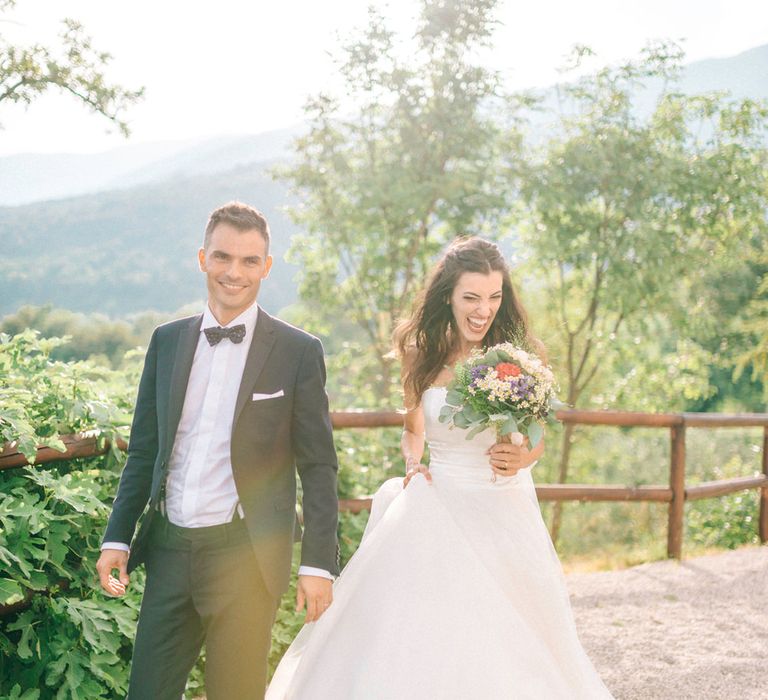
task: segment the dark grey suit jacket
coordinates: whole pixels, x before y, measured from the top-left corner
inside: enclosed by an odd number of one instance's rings
[[[259,307],[258,319],[243,373],[235,408],[231,441],[232,472],[256,556],[269,590],[277,596],[287,588],[290,575],[292,545],[298,526],[296,516],[296,471],[302,482],[304,527],[301,563],[338,573],[337,519],[338,507],[336,487],[337,463],[325,389],[325,369],[322,347],[318,339],[273,317]],[[144,560],[150,522],[156,517],[200,331],[202,314],[169,323],[156,328],[149,344],[135,409],[127,458],[103,541],[131,542],[140,517],[149,506],[130,551],[129,571]],[[283,390],[283,397],[253,402],[253,393],[272,394]]]

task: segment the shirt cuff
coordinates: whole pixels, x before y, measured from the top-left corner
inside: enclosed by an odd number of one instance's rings
[[[101,546],[102,551],[106,549],[118,550],[128,552],[131,550],[128,544],[117,542],[104,542]]]
[[[334,580],[334,578],[329,571],[322,569],[314,567],[301,565],[298,570],[298,575],[300,576],[304,575],[311,576],[315,576],[325,578],[330,580]]]

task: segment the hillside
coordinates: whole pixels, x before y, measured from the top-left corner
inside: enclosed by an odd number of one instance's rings
[[[280,209],[290,201],[285,188],[271,179],[265,171],[272,163],[260,163],[215,175],[173,179],[156,184],[19,207],[0,208],[0,237],[6,254],[0,260],[0,315],[10,313],[23,304],[47,304],[82,311],[101,311],[114,317],[148,309],[168,312],[205,298],[204,280],[197,266],[197,252],[209,212],[231,198],[246,201],[262,209],[270,222],[273,234],[272,252],[276,260],[270,279],[263,285],[260,298],[268,310],[276,310],[295,301],[294,269],[282,261],[291,236],[296,230]]]
[[[291,140],[301,132],[299,126],[253,135],[222,137],[189,141],[132,144],[102,153],[86,154],[20,154],[0,158],[0,206],[12,206],[53,199],[67,198],[115,189],[122,189],[179,178],[186,178],[223,173],[242,165],[288,158]]]

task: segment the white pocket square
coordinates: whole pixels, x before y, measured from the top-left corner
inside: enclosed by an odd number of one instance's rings
[[[285,392],[282,389],[270,394],[262,393],[254,393],[252,396],[252,401],[258,401],[276,398],[283,397]]]

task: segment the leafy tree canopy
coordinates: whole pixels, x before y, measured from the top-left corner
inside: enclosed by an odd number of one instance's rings
[[[38,44],[27,46],[16,46],[0,37],[0,109],[3,103],[19,103],[27,105],[51,88],[57,88],[73,96],[96,113],[105,117],[117,126],[126,137],[129,132],[127,123],[122,115],[127,108],[142,97],[144,89],[130,90],[108,80],[104,71],[111,58],[110,54],[96,50],[81,24],[73,19],[64,19],[61,36],[61,47],[54,48]],[[16,0],[0,0],[0,13],[15,8]]]
[[[493,28],[494,0],[467,3],[456,0],[424,1],[413,43],[406,49],[375,10],[370,11],[368,28],[343,46],[338,62],[348,100],[358,108],[353,117],[347,116],[340,100],[324,94],[311,98],[306,109],[310,124],[309,133],[296,143],[297,162],[280,173],[301,193],[303,204],[291,213],[307,233],[295,238],[291,258],[301,266],[301,295],[311,303],[311,325],[319,330],[341,316],[360,327],[378,365],[381,396],[388,400],[393,364],[389,354],[391,329],[423,282],[431,259],[442,246],[458,234],[486,231],[506,203],[505,188],[499,187],[494,167],[502,140],[498,124],[486,108],[499,92],[499,77],[476,62],[476,51],[487,43]]]

